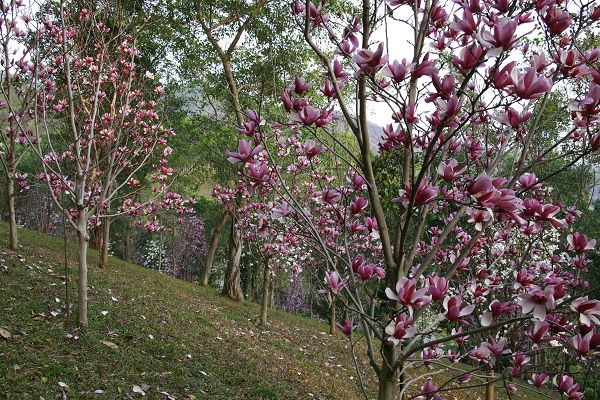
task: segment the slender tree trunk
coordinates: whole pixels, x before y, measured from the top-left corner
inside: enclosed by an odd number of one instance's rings
[[[225,274],[222,294],[235,301],[243,301],[243,296],[240,284],[240,262],[242,250],[242,233],[240,229],[236,229],[235,224],[236,219],[233,216],[229,245],[229,257],[228,266]]]
[[[332,300],[330,310],[330,334],[333,335],[335,331],[336,325],[336,312],[335,297],[332,297]]]
[[[260,322],[262,326],[265,326],[267,322],[267,308],[269,296],[269,287],[270,269],[267,261],[264,266],[263,279],[264,277],[263,284],[263,289],[261,309],[261,313]]]
[[[79,267],[78,290],[78,320],[80,328],[87,328],[88,324],[87,313],[87,304],[88,300],[87,293],[87,277],[88,273],[87,260],[88,240],[87,233],[87,221],[83,218],[79,217],[77,234],[78,244],[78,257]]]
[[[270,280],[271,285],[270,294],[270,307],[272,311],[274,308],[274,302],[275,284],[275,276],[274,278]]]
[[[51,223],[52,207],[53,207],[52,203],[50,199],[49,198],[46,204],[46,212],[44,216],[44,221],[42,225],[42,233],[47,235],[50,231]]]
[[[486,400],[494,400],[495,396],[494,389],[494,383],[493,385],[494,377],[493,379],[494,373],[494,369],[490,369],[489,372],[490,377],[487,378],[486,395]]]
[[[105,217],[103,223],[102,228],[103,226],[102,235],[102,246],[100,256],[100,268],[104,269],[107,264],[108,253],[109,247],[110,231],[110,227],[111,221],[110,217]],[[108,209],[110,209],[110,205],[109,207]]]
[[[251,276],[248,294],[248,301],[253,302],[257,294],[257,289],[258,277],[260,269],[257,265],[251,272]]]
[[[378,400],[397,400],[393,393],[397,390],[398,375],[395,369],[391,368],[397,358],[395,346],[387,343],[383,344],[383,355],[385,359],[382,363],[378,376],[379,387],[378,396]]]
[[[100,227],[99,226],[95,226],[90,229],[89,238],[89,245],[92,249],[100,251],[102,246],[102,231]]]
[[[18,240],[16,218],[16,214],[14,202],[15,193],[14,192],[14,174],[10,173],[7,180],[7,200],[9,212],[9,245],[11,250],[16,250],[18,245]]]
[[[124,237],[124,247],[123,251],[125,260],[129,263],[133,262],[132,261],[131,246],[130,241],[131,243],[131,236],[133,228],[133,219],[129,218],[127,223],[125,232]]]
[[[227,209],[223,214],[219,222],[215,228],[210,244],[206,257],[205,264],[201,279],[200,286],[207,286],[218,246],[222,232],[227,222],[228,216]]]

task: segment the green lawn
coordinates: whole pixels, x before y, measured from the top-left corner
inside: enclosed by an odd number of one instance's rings
[[[65,323],[65,290],[61,240],[25,230],[20,231],[21,248],[14,254],[7,250],[8,229],[6,224],[0,222],[0,327],[10,333],[9,339],[0,338],[0,399],[59,399],[64,391],[68,399],[88,398],[109,399],[142,398],[141,389],[148,399],[167,399],[169,395],[177,399],[363,399],[351,359],[348,342],[342,334],[327,335],[328,325],[277,310],[271,313],[271,325],[264,329],[257,325],[259,305],[246,302],[238,304],[221,297],[215,290],[167,277],[156,272],[111,258],[107,270],[97,269],[98,257],[94,250],[89,253],[89,327],[86,332],[77,331],[75,322]],[[376,396],[376,378],[365,362],[362,372],[371,398]],[[448,399],[475,400],[484,393],[480,388],[473,392],[462,390],[447,395]],[[69,243],[70,274],[75,276],[75,244]],[[536,396],[513,395],[514,399],[536,399]],[[76,297],[76,281],[71,281],[72,298]]]

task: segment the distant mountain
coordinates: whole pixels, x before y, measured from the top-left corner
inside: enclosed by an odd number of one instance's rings
[[[372,151],[378,154],[379,147],[379,143],[383,142],[382,138],[384,134],[382,127],[372,121],[368,121],[368,125],[370,141]]]

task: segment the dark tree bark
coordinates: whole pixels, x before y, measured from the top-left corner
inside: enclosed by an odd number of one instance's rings
[[[205,264],[200,284],[207,287],[214,260],[222,232],[227,222],[229,212],[225,211],[222,216],[218,224],[215,228],[210,244],[205,261]]]
[[[243,301],[243,295],[240,283],[240,262],[242,250],[242,233],[240,229],[236,229],[235,226],[236,218],[232,218],[232,223],[229,246],[229,257],[228,266],[225,274],[222,294],[235,301]]]
[[[9,174],[7,181],[7,200],[9,212],[9,242],[10,250],[16,250],[18,245],[17,227],[16,220],[16,214],[14,202],[15,193],[14,192],[14,174]]]

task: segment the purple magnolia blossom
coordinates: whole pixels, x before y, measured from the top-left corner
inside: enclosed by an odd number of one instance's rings
[[[567,375],[560,374],[562,375],[556,375],[553,380],[554,385],[556,386],[559,393],[564,394],[571,400],[583,400],[583,393],[576,391],[580,388],[579,384],[576,384],[573,378]]]
[[[338,271],[326,271],[325,281],[327,285],[333,293],[338,294],[343,287],[344,287],[347,282],[349,278],[347,277],[341,280]]]
[[[383,55],[384,45],[382,41],[374,52],[368,49],[359,49],[352,59],[360,68],[359,72],[369,74],[373,74],[383,67],[387,63],[388,59],[388,55]]]
[[[350,336],[353,330],[356,329],[356,326],[353,326],[351,322],[347,319],[344,319],[343,324],[336,323],[336,325],[341,332],[345,334],[345,335]]]
[[[388,77],[392,79],[395,83],[399,83],[403,81],[407,76],[407,74],[411,72],[414,66],[413,64],[407,64],[406,59],[403,59],[401,63],[396,60],[391,64],[387,64],[382,71],[383,75]]]
[[[359,214],[367,207],[368,203],[368,201],[362,197],[355,197],[349,207],[350,212],[353,216]]]
[[[586,296],[574,300],[571,304],[571,309],[575,312],[579,313],[579,319],[581,324],[588,326],[592,326],[592,322],[595,324],[600,325],[600,301],[593,299],[589,301],[587,296]]]
[[[514,93],[523,99],[535,99],[542,96],[552,88],[552,81],[549,79],[537,74],[536,70],[532,67],[526,69],[525,74],[515,73],[516,69],[513,69],[512,79],[514,86]]]
[[[593,250],[596,244],[596,240],[588,240],[586,235],[575,232],[575,233],[567,235],[568,248],[580,254],[585,254],[589,250]]]
[[[423,179],[419,184],[417,188],[414,196],[414,200],[413,205],[418,206],[425,204],[432,200],[437,196],[439,188],[435,186],[428,185],[427,180]],[[407,207],[409,203],[412,196],[413,185],[408,185],[403,189],[399,190],[399,197],[392,199],[392,202],[401,202],[404,207]]]
[[[587,356],[590,351],[590,342],[595,332],[591,331],[582,337],[581,334],[576,335],[570,338],[568,342],[576,352],[580,356]]]
[[[428,287],[427,285],[428,292],[431,296],[433,301],[440,300],[444,298],[448,290],[448,283],[445,277],[441,277],[433,274],[427,277],[428,283]]]
[[[522,309],[523,314],[527,314],[533,311],[533,317],[538,320],[544,320],[546,316],[546,309],[554,310],[555,306],[554,291],[554,286],[549,286],[542,291],[539,287],[535,286],[529,287],[527,293],[520,294],[518,302]]]
[[[555,35],[561,34],[563,32],[570,26],[571,22],[571,16],[568,11],[563,10],[555,6],[548,9],[543,19],[552,34]]]
[[[398,315],[393,319],[390,322],[385,329],[386,334],[391,335],[387,340],[395,345],[402,343],[403,339],[413,337],[417,332],[415,327],[411,326],[413,321],[413,317],[403,313]]]
[[[408,308],[412,314],[413,309],[418,309],[430,303],[431,303],[431,296],[426,294],[428,289],[426,288],[416,289],[416,281],[413,279],[409,279],[406,277],[402,277],[397,281],[396,288],[396,295],[390,288],[386,288],[385,293],[389,299],[398,301]]]
[[[314,140],[310,139],[308,139],[304,144],[303,148],[304,148],[305,155],[310,159],[311,159],[322,152],[323,151],[323,147],[317,146],[316,145]]]
[[[517,306],[512,302],[501,302],[497,300],[493,300],[489,306],[489,310],[484,312],[481,319],[481,326],[488,326],[492,324],[495,318],[503,314],[509,314],[515,311]]]
[[[333,189],[327,189],[320,192],[321,196],[320,201],[321,202],[325,204],[334,205],[341,200],[341,195],[337,190]]]
[[[466,322],[460,318],[470,315],[474,311],[475,307],[474,305],[470,305],[463,301],[461,296],[456,296],[452,297],[445,297],[443,305],[446,311],[445,316],[448,320],[456,322]]]
[[[541,373],[534,373],[531,378],[528,382],[538,388],[543,386],[549,381],[549,377],[547,374]]]
[[[438,173],[445,181],[450,182],[456,178],[462,175],[466,169],[466,167],[461,168],[461,167],[457,160],[453,159],[448,159],[450,160],[443,161],[438,165],[437,170]]]
[[[262,150],[261,144],[253,148],[251,144],[242,139],[240,139],[238,143],[238,152],[232,152],[228,150],[226,152],[228,156],[228,161],[233,164],[240,162],[246,162],[250,160]]]
[[[529,328],[526,333],[526,336],[530,338],[534,344],[544,343],[550,341],[555,337],[547,336],[550,326],[549,322],[543,321],[536,321],[533,327]]]

